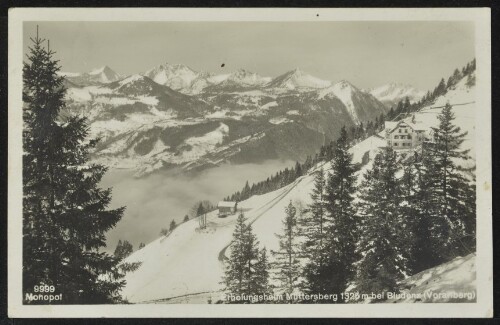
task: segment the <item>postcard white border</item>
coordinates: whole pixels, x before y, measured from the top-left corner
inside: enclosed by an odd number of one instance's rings
[[[489,8],[389,9],[384,8],[366,9],[267,8],[245,9],[214,8],[210,9],[172,8],[116,9],[104,8],[15,8],[9,10],[8,91],[8,284],[8,316],[28,318],[51,317],[64,318],[85,317],[120,317],[125,318],[148,317],[403,317],[434,317],[438,318],[461,317],[493,317],[492,221],[491,142],[491,33]],[[468,21],[475,24],[476,57],[477,61],[476,82],[476,127],[477,199],[477,303],[392,304],[298,305],[196,305],[188,304],[166,305],[76,305],[54,306],[28,306],[22,304],[22,102],[23,21],[228,21],[407,21]]]

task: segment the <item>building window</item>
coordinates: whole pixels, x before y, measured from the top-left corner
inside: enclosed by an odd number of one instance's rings
[[[398,143],[394,143],[394,146],[397,147],[398,145]]]
[[[400,138],[396,135],[395,134],[394,139],[398,139]]]

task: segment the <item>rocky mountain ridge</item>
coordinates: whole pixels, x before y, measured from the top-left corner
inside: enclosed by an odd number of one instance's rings
[[[197,170],[227,162],[236,163],[257,162],[269,159],[304,160],[326,142],[336,138],[341,127],[354,125],[375,119],[389,109],[375,97],[346,81],[334,83],[314,77],[296,68],[273,79],[241,69],[226,75],[216,75],[196,72],[185,65],[162,65],[145,73],[119,78],[105,67],[94,74],[66,75],[68,91],[66,96],[69,110],[87,116],[90,121],[91,134],[102,139],[94,155],[95,159],[111,167],[134,169],[139,176],[163,169]],[[87,76],[100,76],[93,79]]]

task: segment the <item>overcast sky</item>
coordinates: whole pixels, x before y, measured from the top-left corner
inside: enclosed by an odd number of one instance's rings
[[[219,73],[225,73],[242,68],[267,76],[274,77],[297,67],[319,78],[334,81],[345,79],[362,88],[369,88],[392,82],[407,83],[424,90],[434,87],[440,78],[450,75],[454,68],[462,66],[474,58],[474,28],[472,23],[460,22],[247,22],[243,23],[193,22],[49,22],[33,23],[29,22],[24,24],[24,42],[25,52],[29,42],[29,37],[36,35],[36,24],[40,25],[40,36],[50,39],[51,48],[56,51],[64,72],[84,72],[105,65],[124,75],[142,72],[165,62],[186,64],[193,69]]]

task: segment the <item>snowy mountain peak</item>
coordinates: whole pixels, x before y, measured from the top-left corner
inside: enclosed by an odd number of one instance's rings
[[[228,76],[226,80],[234,82],[243,85],[262,85],[269,82],[272,79],[268,77],[263,77],[256,73],[243,69],[238,69],[238,70],[232,73]]]
[[[375,88],[369,89],[370,93],[377,94],[386,94],[390,92],[394,92],[397,91],[401,92],[406,91],[411,91],[416,90],[413,86],[406,84],[392,82],[394,83],[390,83]]]
[[[383,110],[384,105],[372,95],[361,90],[346,80],[342,80],[329,87],[321,89],[316,91],[318,99],[331,98],[338,98],[346,108],[354,123],[360,123],[364,118],[366,121],[366,115],[375,107]]]
[[[295,68],[285,73],[285,75],[288,75],[290,77],[295,77],[299,78],[303,76],[307,76],[309,75],[298,67]]]
[[[65,77],[70,81],[80,85],[99,84],[106,83],[110,83],[118,80],[122,78],[122,77],[108,66],[103,66],[103,67],[95,69],[89,72],[81,73],[63,72],[59,72],[58,74]]]
[[[206,78],[210,83],[217,84],[222,82],[228,78],[229,78],[231,74],[220,74],[218,75],[210,75]]]
[[[102,68],[95,69],[88,73],[94,80],[103,83],[108,83],[113,82],[118,80],[122,77],[121,76],[109,67],[105,65],[106,66],[100,67]]]
[[[180,64],[176,64],[164,63],[145,72],[141,74],[150,78],[158,84],[165,85],[175,90],[188,89],[194,81],[200,76],[200,73],[193,70],[187,66]]]
[[[323,80],[310,75],[298,68],[287,72],[273,79],[267,86],[271,88],[286,89],[291,90],[303,88],[311,88],[316,89],[325,88],[331,85],[330,81]]]
[[[124,79],[120,81],[119,82],[120,85],[123,85],[135,82],[138,81],[143,80],[146,78],[143,76],[138,74],[134,74],[134,75],[129,76]]]
[[[332,87],[335,89],[342,90],[346,90],[346,89],[359,91],[359,89],[347,80],[341,80],[333,85]]]
[[[123,79],[109,84],[108,87],[116,93],[124,95],[133,97],[138,96],[155,96],[161,93],[165,87],[159,85],[149,78],[138,74],[134,74]]]
[[[99,68],[97,68],[89,72],[90,75],[94,75],[105,72],[112,71],[106,64],[105,66],[103,66]]]
[[[167,62],[159,66],[169,71],[176,73],[181,72],[179,71],[187,72],[198,73],[192,69],[188,66],[183,64],[171,64]]]
[[[425,94],[425,92],[417,89],[413,86],[400,83],[390,83],[385,85],[368,90],[372,95],[388,106],[392,106],[396,104],[407,97],[411,102],[415,102],[421,99]]]
[[[334,96],[340,99],[344,102],[349,101],[350,103],[353,93],[361,92],[362,91],[346,80],[342,80],[326,88],[318,90],[318,97],[323,98],[329,95]]]
[[[231,74],[231,76],[238,77],[244,77],[250,75],[255,75],[255,73],[249,71],[242,68],[240,68]]]

